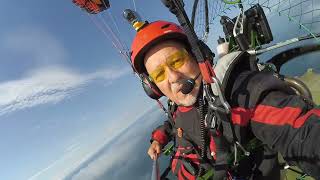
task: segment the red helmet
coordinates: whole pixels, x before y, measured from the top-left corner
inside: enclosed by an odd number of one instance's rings
[[[182,41],[187,43],[188,42],[186,34],[184,32],[180,26],[174,23],[165,21],[156,21],[145,25],[142,29],[138,31],[135,37],[131,46],[131,60],[134,67],[137,73],[143,73],[145,70],[143,63],[145,53],[155,44],[165,40],[173,39]]]

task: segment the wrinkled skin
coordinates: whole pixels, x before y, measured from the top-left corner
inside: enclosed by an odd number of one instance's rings
[[[193,105],[196,101],[197,95],[198,95],[201,82],[201,76],[196,80],[196,84],[194,88],[190,93],[185,95],[181,91],[182,85],[183,85],[181,81],[186,79],[195,78],[200,72],[199,66],[192,56],[189,53],[188,59],[184,65],[180,68],[178,70],[174,70],[166,66],[166,80],[156,83],[157,87],[161,90],[164,95],[177,104],[183,106],[189,106]],[[151,48],[146,54],[144,61],[144,64],[148,73],[149,73],[156,69],[160,65],[166,63],[167,57],[180,50],[185,48],[183,44],[173,41],[164,41]]]

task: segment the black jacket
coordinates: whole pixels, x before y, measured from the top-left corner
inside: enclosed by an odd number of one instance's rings
[[[259,139],[265,146],[258,152],[246,159],[243,167],[239,166],[241,176],[249,177],[253,179],[269,179],[274,175],[279,176],[279,170],[277,162],[277,152],[279,152],[290,165],[296,165],[301,168],[304,172],[317,179],[320,179],[320,149],[318,145],[320,134],[320,109],[316,108],[306,100],[300,96],[296,95],[294,91],[284,82],[270,72],[261,72],[253,70],[236,70],[228,77],[228,81],[224,86],[224,90],[226,98],[232,108],[231,117],[236,137],[241,144],[245,144],[254,138]],[[199,144],[199,126],[196,107],[180,108],[175,113],[176,120],[175,127],[172,127],[169,122],[166,122],[152,133],[152,139],[159,141],[163,145],[174,138],[176,138],[178,147],[186,149],[191,146],[189,142],[178,138],[176,129],[181,128],[195,143],[195,149]],[[221,120],[218,123],[217,128],[222,135],[220,139],[224,139],[230,145],[234,139],[229,121],[225,114],[217,112],[215,115]],[[211,137],[210,146],[210,150],[219,155],[219,146]],[[182,173],[188,173],[180,169],[176,170],[180,180],[184,178],[191,179]],[[178,156],[182,157],[183,152],[178,149]],[[189,159],[190,160],[195,157],[192,152]],[[256,168],[248,168],[248,163]],[[189,158],[185,154],[183,158]],[[221,153],[226,149],[222,148]]]

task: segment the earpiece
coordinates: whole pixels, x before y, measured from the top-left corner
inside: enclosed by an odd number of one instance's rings
[[[158,88],[146,74],[142,74],[141,77],[142,86],[147,95],[151,98],[157,100],[161,97],[163,96],[163,94]]]

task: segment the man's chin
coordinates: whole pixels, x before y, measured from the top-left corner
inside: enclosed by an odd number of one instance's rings
[[[199,88],[197,87],[196,86],[193,90],[193,91],[188,94],[183,94],[180,90],[176,95],[176,102],[174,102],[180,106],[191,106],[195,104],[197,100],[197,95],[199,91]]]
[[[180,106],[191,106],[195,103],[196,103],[197,98],[195,98],[197,97],[190,94],[187,94],[186,96],[185,94],[183,98],[178,98],[177,102],[176,103]]]

